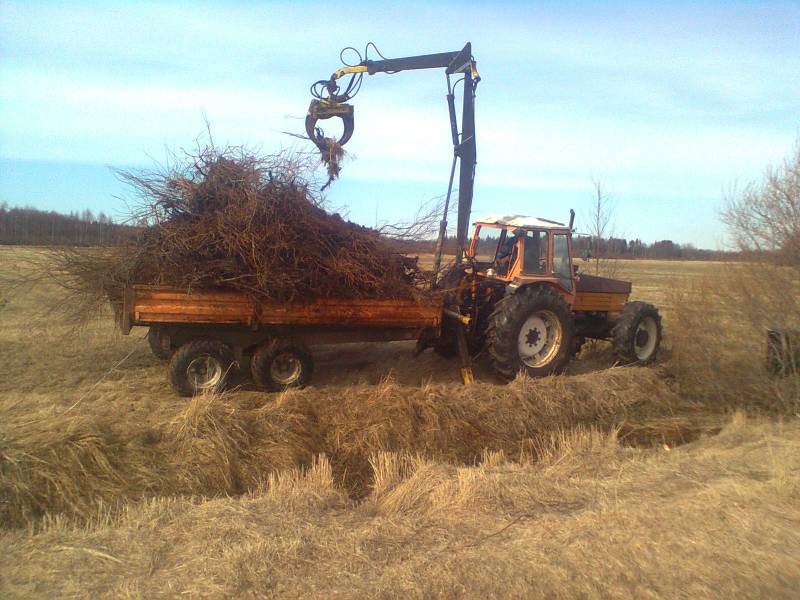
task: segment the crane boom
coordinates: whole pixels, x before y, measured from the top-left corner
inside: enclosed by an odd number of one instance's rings
[[[353,107],[347,103],[355,93],[352,81],[342,93],[337,81],[348,75],[359,77],[364,74],[389,73],[412,70],[444,68],[447,77],[448,93],[447,98],[454,154],[447,194],[436,248],[435,271],[439,271],[443,243],[447,226],[447,216],[457,160],[459,164],[457,236],[458,247],[457,260],[461,259],[466,248],[470,216],[473,197],[476,160],[475,117],[475,89],[480,79],[471,50],[471,44],[467,43],[461,51],[376,60],[362,60],[359,64],[343,67],[334,72],[328,80],[321,80],[312,86],[312,92],[316,97],[311,103],[306,120],[306,130],[309,137],[319,148],[324,155],[330,156],[334,147],[343,145],[351,138],[354,128]],[[316,125],[317,120],[338,117],[344,121],[344,131],[339,140],[328,139]],[[463,98],[460,129],[456,115],[454,88],[451,84],[450,75],[463,74]]]

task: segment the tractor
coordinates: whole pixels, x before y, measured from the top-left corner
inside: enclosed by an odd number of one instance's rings
[[[484,217],[475,223],[474,233],[462,260],[442,277],[439,286],[446,290],[444,309],[447,326],[438,340],[421,340],[421,349],[430,345],[443,356],[454,356],[461,350],[462,368],[468,368],[467,357],[485,353],[495,374],[505,380],[511,380],[520,372],[536,377],[558,372],[577,354],[587,339],[604,339],[612,342],[615,355],[621,364],[648,364],[655,359],[661,339],[661,317],[653,305],[639,301],[628,302],[632,287],[629,282],[579,272],[572,253],[572,226],[541,218],[511,215]]]

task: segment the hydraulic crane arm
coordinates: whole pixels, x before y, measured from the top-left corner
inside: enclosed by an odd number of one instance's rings
[[[379,72],[388,73],[410,70],[437,68],[446,68],[447,74],[454,74],[460,72],[464,72],[469,69],[474,79],[479,80],[480,78],[471,55],[471,45],[467,44],[461,51],[379,60],[364,60],[360,65],[342,67],[332,75],[331,79],[336,80],[348,74],[365,72],[371,75]]]
[[[447,215],[455,171],[456,162],[460,161],[458,196],[458,221],[457,232],[459,261],[466,246],[473,195],[476,155],[474,104],[475,90],[480,79],[471,50],[471,44],[467,43],[461,51],[377,60],[363,60],[357,65],[343,67],[334,72],[329,79],[316,82],[312,87],[312,93],[316,99],[312,100],[306,119],[306,132],[324,155],[331,156],[333,147],[344,145],[351,138],[354,128],[353,107],[347,103],[358,90],[362,74],[391,73],[412,70],[444,68],[447,78],[448,92],[447,96],[454,154],[443,217],[440,228],[435,267],[438,272],[447,223]],[[345,131],[337,141],[325,137],[317,122],[332,117],[341,117]],[[456,116],[454,88],[451,84],[450,75],[463,74],[463,100],[460,132]],[[337,81],[348,75],[352,76],[349,85],[342,91]]]

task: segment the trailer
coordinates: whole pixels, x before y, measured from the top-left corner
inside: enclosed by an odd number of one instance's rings
[[[417,299],[319,299],[312,302],[267,303],[241,292],[222,289],[180,289],[157,286],[134,285],[125,289],[120,320],[122,333],[128,335],[134,326],[149,327],[148,340],[155,356],[169,360],[169,379],[176,392],[185,396],[222,389],[234,369],[249,370],[255,384],[261,389],[275,391],[307,384],[314,373],[311,349],[314,345],[405,340],[434,339],[440,337],[443,315],[441,295]]]

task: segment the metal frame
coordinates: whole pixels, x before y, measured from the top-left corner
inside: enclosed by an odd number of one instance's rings
[[[328,98],[312,101],[306,121],[306,132],[324,153],[329,143],[315,131],[316,120],[338,116],[344,120],[345,132],[338,142],[341,146],[350,139],[354,127],[352,106],[344,103],[348,98],[344,95],[337,96],[338,86],[335,81],[347,75],[359,74],[394,73],[413,70],[444,68],[447,79],[448,92],[447,99],[454,153],[443,215],[439,231],[434,262],[435,273],[440,270],[444,239],[446,235],[448,210],[454,181],[456,162],[460,160],[459,169],[457,238],[458,247],[457,262],[463,257],[468,241],[469,220],[474,192],[475,169],[477,161],[475,115],[475,90],[480,79],[470,42],[459,51],[377,60],[364,60],[358,65],[343,67],[334,72],[326,83]],[[462,73],[463,91],[460,134],[456,115],[454,87],[449,76]]]

